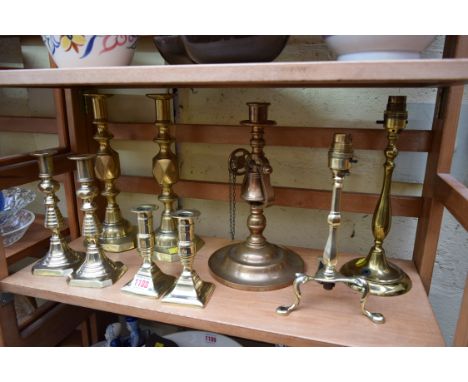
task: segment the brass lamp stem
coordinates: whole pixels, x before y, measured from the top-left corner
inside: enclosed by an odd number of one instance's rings
[[[116,199],[120,192],[115,185],[116,180],[120,177],[120,163],[118,153],[111,147],[110,142],[113,136],[108,129],[108,118],[106,105],[106,101],[111,95],[92,93],[86,93],[84,96],[89,99],[92,107],[93,120],[92,123],[96,128],[96,132],[94,139],[98,142],[99,146],[96,156],[95,165],[95,172],[96,176],[104,185],[103,195],[107,201],[101,236],[100,239],[102,246],[106,251],[113,252],[120,252],[129,250],[135,247],[133,232],[129,222],[122,217],[121,211]]]
[[[44,200],[45,210],[45,214],[44,227],[50,229],[52,233],[50,240],[50,245],[47,254],[32,267],[33,275],[54,276],[66,276],[79,267],[84,259],[84,253],[74,251],[69,247],[67,242],[61,231],[65,226],[63,217],[58,206],[59,198],[55,195],[60,186],[58,182],[53,179],[53,164],[52,157],[58,152],[53,150],[43,150],[30,154],[38,159],[39,169],[39,177],[41,180],[38,185],[38,189],[45,194]]]
[[[375,210],[372,222],[372,230],[374,238],[374,244],[366,258],[355,259],[343,265],[341,272],[348,276],[357,276],[365,278],[369,284],[371,294],[382,296],[392,296],[404,294],[411,289],[411,281],[404,271],[397,266],[387,261],[383,243],[390,230],[392,217],[391,212],[391,187],[393,171],[395,167],[395,160],[398,154],[396,143],[400,132],[406,127],[408,115],[406,109],[406,96],[389,96],[387,108],[384,114],[384,127],[387,132],[388,143],[385,150],[384,177],[381,193]]]

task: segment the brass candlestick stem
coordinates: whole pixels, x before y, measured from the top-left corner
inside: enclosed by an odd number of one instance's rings
[[[79,267],[84,259],[84,253],[75,251],[70,248],[61,232],[65,225],[64,220],[58,205],[59,200],[56,194],[60,187],[59,183],[53,179],[53,164],[52,157],[58,152],[51,150],[43,150],[30,154],[38,159],[40,181],[37,188],[46,195],[44,196],[45,214],[44,227],[50,229],[52,232],[49,249],[46,255],[31,268],[34,275],[51,276],[66,276]]]
[[[267,118],[269,103],[248,103],[249,111],[249,120],[240,123],[251,128],[251,152],[241,149],[234,150],[229,159],[229,170],[232,175],[244,175],[241,193],[242,198],[250,204],[250,214],[247,220],[247,225],[251,233],[244,242],[229,245],[220,249],[213,253],[209,260],[209,267],[214,277],[220,282],[233,288],[257,291],[279,289],[292,283],[296,273],[304,272],[304,264],[300,256],[290,250],[280,246],[269,243],[263,235],[266,224],[266,219],[262,210],[273,202],[273,189],[270,183],[270,176],[272,169],[263,151],[265,144],[263,137],[265,126],[276,124]]]
[[[175,139],[170,135],[171,119],[171,103],[173,98],[173,94],[148,94],[147,97],[153,99],[155,103],[156,119],[155,124],[157,131],[157,135],[154,141],[159,145],[159,152],[153,159],[153,175],[162,190],[159,199],[163,204],[164,208],[161,217],[161,221],[159,227],[155,233],[155,248],[153,260],[172,262],[178,261],[178,239],[176,223],[170,214],[176,210],[174,206],[177,200],[177,196],[171,187],[179,181],[179,173],[177,157],[171,150],[171,146]],[[195,239],[197,250],[203,246],[203,242],[197,235]]]
[[[89,99],[92,106],[93,124],[96,128],[96,132],[94,139],[100,144],[96,155],[95,164],[95,175],[103,183],[104,187],[103,195],[107,201],[104,220],[102,224],[102,230],[100,238],[100,242],[104,250],[111,252],[120,252],[129,250],[135,247],[134,238],[134,234],[131,226],[127,220],[123,218],[118,204],[116,200],[119,192],[115,185],[116,180],[120,177],[120,165],[118,153],[111,147],[110,142],[113,136],[108,129],[106,101],[112,95],[88,93],[84,96]]]
[[[355,259],[343,265],[341,271],[344,275],[364,277],[368,282],[371,294],[382,296],[392,296],[404,294],[410,290],[412,284],[410,279],[402,269],[387,261],[383,246],[383,242],[390,230],[391,224],[391,188],[392,176],[398,151],[396,145],[399,133],[407,126],[406,96],[389,96],[387,108],[384,114],[384,127],[387,131],[388,144],[385,150],[384,179],[381,194],[375,210],[372,223],[374,239],[374,244],[367,257]]]
[[[85,239],[86,257],[84,263],[75,271],[69,275],[68,282],[70,286],[91,287],[100,288],[112,285],[124,274],[127,268],[121,261],[114,262],[106,256],[100,243],[101,231],[101,226],[95,213],[97,208],[94,201],[99,191],[97,187],[94,183],[94,169],[93,164],[94,154],[72,155],[68,159],[76,161],[77,167],[78,179],[80,187],[75,194],[84,201],[80,210],[84,212],[82,224],[82,234]]]
[[[178,221],[178,249],[179,255],[183,268],[182,272],[173,287],[162,299],[163,302],[200,307],[204,307],[208,301],[215,288],[214,284],[201,280],[198,274],[193,268],[193,263],[196,251],[194,228],[194,218],[200,215],[199,211],[193,210],[179,210],[172,213],[171,216]]]
[[[131,211],[137,214],[138,226],[137,240],[138,248],[138,252],[143,259],[143,264],[137,272],[132,280],[121,289],[122,291],[139,295],[150,297],[159,298],[171,288],[175,280],[174,277],[164,274],[155,263],[150,260],[153,253],[155,244],[153,228],[153,212],[158,207],[150,204],[148,205],[141,205]]]
[[[302,273],[297,274],[293,284],[295,296],[295,302],[289,306],[281,306],[277,308],[277,314],[287,315],[297,307],[301,300],[301,293],[300,286],[310,281],[316,281],[323,285],[325,289],[330,290],[334,287],[336,282],[342,282],[348,285],[354,285],[357,289],[361,291],[361,312],[374,323],[383,323],[385,320],[382,314],[369,312],[365,307],[369,290],[369,285],[365,279],[358,277],[345,277],[336,270],[337,260],[337,249],[336,245],[337,231],[341,222],[340,203],[344,177],[349,174],[353,153],[351,141],[351,136],[347,134],[335,134],[333,143],[328,154],[328,163],[333,175],[333,187],[331,209],[328,216],[329,232],[328,238],[319,267],[314,276],[310,276]]]

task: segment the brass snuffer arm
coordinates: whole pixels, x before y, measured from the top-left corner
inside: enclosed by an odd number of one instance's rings
[[[379,324],[384,323],[385,320],[383,314],[370,312],[365,307],[369,291],[369,285],[365,279],[358,277],[348,277],[344,276],[336,270],[337,260],[337,247],[336,243],[337,235],[337,231],[341,222],[341,212],[340,203],[344,177],[349,174],[350,169],[353,156],[353,151],[351,141],[351,135],[347,134],[335,134],[332,145],[328,153],[328,164],[333,176],[333,183],[331,207],[327,220],[329,225],[329,234],[318,269],[314,275],[310,276],[302,273],[298,273],[293,283],[295,298],[295,302],[289,306],[281,306],[276,309],[277,313],[283,315],[287,315],[297,308],[302,298],[300,286],[310,281],[315,281],[323,285],[324,289],[331,290],[334,286],[336,282],[342,282],[348,285],[352,285],[361,292],[360,304],[362,313],[373,322]]]

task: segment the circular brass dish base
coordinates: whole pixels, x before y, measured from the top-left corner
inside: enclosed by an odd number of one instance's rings
[[[350,261],[341,267],[340,272],[344,275],[350,277],[361,277],[367,280],[369,285],[369,293],[373,295],[386,297],[402,295],[406,293],[411,289],[412,285],[411,279],[409,277],[402,269],[392,263],[386,262],[387,267],[379,269],[373,268],[370,267],[367,258],[359,258]],[[355,286],[347,284],[353,289],[357,289]]]
[[[286,248],[269,243],[260,248],[252,248],[247,246],[245,242],[230,245],[222,248],[213,253],[208,262],[211,273],[216,280],[223,284],[236,289],[255,291],[259,291],[276,290],[291,285],[295,278],[296,273],[300,273],[304,272],[304,263],[301,257],[297,254]]]

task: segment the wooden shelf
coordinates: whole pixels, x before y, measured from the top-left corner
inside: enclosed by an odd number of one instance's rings
[[[9,87],[79,87],[90,86],[127,88],[132,87],[209,87],[214,88],[227,87],[412,87],[461,85],[468,83],[468,59],[430,59],[422,60],[343,62],[330,61],[324,62],[297,62],[191,65],[174,65],[82,68],[42,69],[21,69],[0,71],[0,86]]]
[[[32,276],[30,266],[0,281],[0,290],[126,315],[204,330],[212,331],[259,341],[296,346],[326,345],[353,346],[444,346],[444,341],[419,276],[412,262],[398,260],[394,261],[407,272],[413,281],[413,288],[407,295],[390,298],[370,297],[368,305],[370,310],[383,313],[388,321],[383,325],[375,325],[360,314],[358,294],[340,283],[331,291],[326,291],[316,283],[306,284],[303,288],[303,303],[298,310],[287,317],[278,316],[274,311],[277,306],[292,302],[293,294],[291,286],[278,291],[260,292],[238,291],[219,284],[209,274],[207,260],[214,250],[229,243],[227,239],[205,238],[206,243],[195,258],[195,266],[202,279],[216,283],[216,288],[206,308],[201,309],[163,304],[157,300],[121,293],[120,288],[133,277],[141,261],[134,250],[118,254],[110,254],[111,259],[123,261],[128,267],[127,273],[113,286],[102,289],[69,287],[64,278]],[[306,261],[308,273],[312,273],[316,270],[317,258],[322,252],[317,250],[294,248]],[[180,264],[159,264],[164,271],[175,275],[180,269]],[[79,238],[70,245],[76,249],[83,249]],[[348,260],[352,255],[340,255],[340,265]]]

